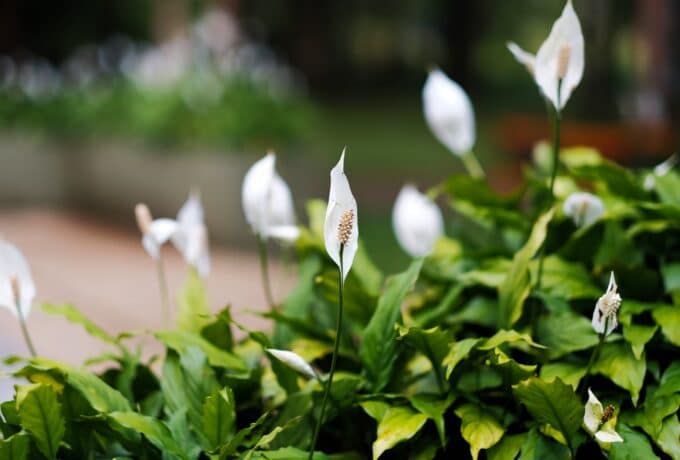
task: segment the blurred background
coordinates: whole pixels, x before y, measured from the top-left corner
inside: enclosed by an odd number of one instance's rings
[[[532,79],[504,47],[508,39],[535,53],[564,6],[563,0],[476,1],[428,0],[377,1],[283,0],[169,0],[63,1],[5,0],[0,5],[0,233],[20,247],[32,263],[40,300],[74,303],[115,330],[130,328],[130,315],[139,319],[134,327],[153,325],[158,302],[153,264],[141,248],[132,213],[135,202],[145,201],[156,216],[174,216],[192,185],[201,188],[216,262],[208,281],[214,306],[232,302],[241,308],[263,305],[253,241],[241,212],[240,187],[244,171],[269,148],[277,150],[278,168],[293,190],[302,220],[306,199],[327,196],[328,173],[344,145],[348,146],[346,169],[360,205],[362,232],[371,256],[387,271],[396,271],[407,262],[391,233],[390,210],[399,188],[408,180],[425,189],[461,169],[460,163],[429,132],[422,116],[420,93],[428,68],[438,65],[469,92],[477,113],[478,139],[475,149],[495,189],[508,192],[521,180],[521,162],[528,160],[536,142],[548,136],[545,106]],[[564,115],[563,145],[590,144],[623,164],[647,166],[661,161],[678,148],[680,120],[680,3],[672,0],[573,0],[586,37],[586,77],[572,97]],[[171,286],[179,285],[185,270],[176,254],[169,254]],[[274,277],[280,297],[291,284],[291,273],[277,264]],[[36,326],[45,343],[52,327],[35,320]],[[15,341],[14,326],[7,311],[1,317],[13,329],[2,340]]]

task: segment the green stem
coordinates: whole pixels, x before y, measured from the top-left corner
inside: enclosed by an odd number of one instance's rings
[[[599,340],[589,359],[583,381],[581,382],[582,391],[587,391],[587,383],[589,379],[589,375],[592,368],[594,364],[602,346],[606,338],[608,325],[609,321],[608,315],[605,319],[604,327],[604,331],[599,335]]]
[[[469,151],[460,157],[469,175],[474,178],[485,178],[485,173],[481,165],[478,161],[473,151]]]
[[[163,323],[165,327],[168,327],[170,323],[170,312],[169,297],[166,277],[164,268],[163,259],[161,254],[159,254],[159,258],[156,262],[157,270],[157,274],[161,299],[162,315]]]
[[[339,254],[339,297],[336,331],[330,371],[328,375],[321,406],[320,413],[314,432],[308,459],[312,460],[323,420],[328,398],[330,391],[335,370],[339,347],[342,328],[343,304],[344,277],[343,262],[343,257],[344,245],[341,243]]]
[[[15,306],[17,311],[18,317],[19,322],[22,333],[27,346],[32,356],[32,357],[36,358],[37,354],[29,333],[27,327],[25,319],[20,308],[18,300],[15,300]]]
[[[550,178],[549,187],[548,210],[554,205],[554,189],[559,163],[559,158],[561,127],[561,109],[559,108],[561,103],[561,90],[562,80],[560,79],[557,85],[557,106],[555,109],[553,127],[553,156],[551,176]],[[539,290],[541,286],[545,254],[545,242],[540,250],[538,267],[536,289]]]
[[[275,310],[275,305],[272,294],[269,273],[268,254],[266,242],[263,238],[258,236],[258,248],[262,281],[264,291],[267,303],[271,310]]]

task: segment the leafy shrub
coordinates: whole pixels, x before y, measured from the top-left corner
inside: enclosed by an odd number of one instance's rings
[[[361,244],[345,286],[345,329],[341,338],[338,366],[315,458],[457,458],[485,456],[490,459],[605,458],[680,458],[678,409],[680,405],[680,175],[673,172],[654,178],[651,191],[642,186],[644,177],[604,159],[592,150],[581,148],[562,151],[562,171],[556,183],[557,206],[545,213],[547,168],[527,168],[525,184],[508,196],[495,195],[483,181],[456,175],[429,192],[446,200],[456,214],[456,231],[439,241],[431,255],[414,260],[403,273],[387,277],[373,264]],[[144,358],[130,340],[141,332],[112,336],[70,306],[45,305],[46,311],[64,316],[110,346],[109,352],[89,360],[84,367],[74,367],[42,358],[10,358],[6,361],[22,364],[15,374],[30,383],[17,385],[15,398],[2,404],[0,459],[170,458],[306,458],[323,393],[323,372],[329,368],[337,308],[337,273],[323,246],[324,202],[308,203],[309,225],[298,238],[299,282],[279,308],[263,314],[275,322],[272,334],[251,330],[233,320],[229,308],[210,316],[199,277],[192,274],[180,294],[177,328],[149,333],[165,346],[164,358]],[[623,301],[618,312],[619,325],[601,344],[590,320],[597,299],[602,295],[613,269]],[[597,193],[604,205],[604,214],[592,224],[577,228],[560,206],[567,194],[585,188]],[[599,445],[583,423],[588,388],[608,405],[606,423],[620,435],[624,442]],[[303,377],[263,350],[271,347],[292,350],[316,367],[318,378]],[[104,371],[95,374],[86,367],[95,365]]]

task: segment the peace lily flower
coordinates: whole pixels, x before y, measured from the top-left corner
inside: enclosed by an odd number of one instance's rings
[[[439,68],[430,71],[422,92],[423,106],[426,122],[437,139],[455,155],[461,158],[471,175],[481,178],[484,174],[472,151],[476,139],[474,110],[468,95],[457,83],[449,78]]]
[[[299,229],[296,225],[296,219],[291,191],[286,183],[278,174],[275,169],[275,162],[276,158],[274,152],[270,152],[256,163],[246,173],[242,186],[242,204],[246,219],[252,230],[258,237],[264,240],[273,238],[286,242],[294,242],[299,236]]]
[[[584,70],[584,40],[579,20],[574,10],[571,0],[568,0],[560,16],[554,24],[549,35],[540,47],[535,56],[525,51],[513,42],[508,43],[508,48],[516,59],[526,67],[532,75],[545,97],[549,99],[555,108],[559,112],[564,108],[572,92],[581,81]]]
[[[0,238],[0,306],[8,309],[18,318],[26,343],[31,353],[34,357],[36,353],[26,327],[25,321],[31,309],[36,290],[28,263],[20,251],[12,244]]]
[[[592,326],[597,333],[605,336],[609,335],[618,326],[617,317],[617,313],[621,303],[622,299],[617,290],[617,286],[613,272],[611,272],[609,284],[606,293],[599,298],[594,309],[592,320]]]
[[[643,185],[645,190],[650,191],[654,188],[655,184],[655,178],[664,176],[673,169],[680,159],[677,153],[675,153],[661,163],[654,167],[652,173],[647,175],[644,180],[644,184]]]
[[[318,376],[310,364],[297,354],[291,351],[268,348],[265,350],[287,366],[311,379],[313,379]]]
[[[604,211],[604,205],[601,199],[595,195],[585,192],[574,192],[567,197],[563,204],[563,210],[565,214],[573,220],[576,226],[581,227],[590,225],[597,221],[602,215]]]
[[[344,172],[344,164],[345,150],[343,150],[340,160],[330,172],[330,190],[324,228],[324,236],[327,253],[340,269],[343,281],[350,270],[358,247],[358,224],[357,203],[351,191],[348,180]]]
[[[436,204],[429,197],[419,192],[413,185],[405,185],[401,190],[395,202],[392,215],[393,228],[398,241],[404,250],[414,257],[421,257],[430,253],[436,242],[444,233],[444,228],[442,215]]]
[[[615,409],[611,404],[605,408],[589,388],[588,390],[589,398],[585,406],[585,410],[583,422],[586,428],[599,442],[606,443],[623,442],[621,436],[614,430],[616,421],[614,417]]]

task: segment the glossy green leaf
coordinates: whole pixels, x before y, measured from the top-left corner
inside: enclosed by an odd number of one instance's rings
[[[659,197],[662,203],[676,206],[680,206],[680,176],[674,171],[670,171],[666,174],[661,176],[655,176],[654,180],[655,190]]]
[[[663,423],[662,429],[656,443],[661,449],[675,460],[680,458],[680,422],[678,419],[677,411],[676,414],[669,416]]]
[[[226,443],[235,431],[236,414],[235,413],[235,403],[233,391],[230,388],[226,387],[220,390],[216,390],[206,398],[203,405],[202,426],[203,433],[209,443],[210,450],[215,449]]]
[[[10,437],[0,440],[0,458],[4,460],[28,460],[29,448],[30,440],[28,435],[24,433],[17,433]]]
[[[455,401],[455,395],[449,395],[445,400],[431,395],[420,394],[422,395],[416,395],[409,398],[411,404],[415,409],[424,414],[434,421],[440,440],[442,447],[446,445],[446,441],[444,415],[449,407]]]
[[[525,442],[528,434],[522,433],[523,434],[511,435],[504,435],[500,442],[496,444],[487,450],[487,456],[488,460],[514,460],[518,455],[522,446]]]
[[[401,406],[399,407],[392,407],[387,410],[378,425],[377,430],[377,438],[373,444],[372,449],[373,460],[377,460],[384,452],[391,449],[399,443],[410,439],[418,433],[429,418],[422,413],[418,413],[407,407]]]
[[[676,360],[670,364],[663,374],[658,387],[654,394],[657,397],[665,396],[680,392],[680,361]]]
[[[513,392],[520,402],[524,404],[535,420],[541,423],[547,423],[562,434],[570,445],[582,422],[584,411],[584,407],[574,392],[574,389],[557,378],[549,382],[534,377],[513,386]]]
[[[485,409],[472,403],[468,403],[461,406],[455,410],[456,415],[461,419],[461,433],[463,437],[468,443],[470,447],[470,451],[473,459],[477,460],[480,450],[489,448],[499,442],[504,433],[504,429],[496,419]]]
[[[567,362],[555,362],[553,363],[547,363],[541,367],[540,376],[542,380],[551,381],[557,378],[570,385],[576,390],[580,381],[585,375],[586,369],[585,364],[578,364]]]
[[[17,401],[18,411],[22,425],[30,434],[42,454],[49,459],[53,460],[57,458],[57,453],[65,432],[65,422],[62,412],[61,405],[53,388],[47,385],[35,384],[29,387],[22,399]]]
[[[92,336],[112,345],[117,346],[119,345],[118,341],[111,335],[90,320],[72,305],[68,304],[59,305],[46,303],[41,306],[43,311],[49,314],[61,316],[70,322],[81,326]]]
[[[606,343],[601,349],[598,358],[593,366],[593,372],[601,374],[608,378],[617,385],[629,391],[634,404],[636,404],[642,387],[646,370],[646,363],[644,356],[639,360],[635,358],[631,348],[627,343],[621,342],[615,342],[613,343]]]
[[[547,227],[554,214],[554,210],[550,210],[538,218],[527,241],[521,250],[515,254],[510,270],[498,290],[499,301],[498,324],[500,328],[509,328],[521,317],[525,301],[531,290],[531,280],[529,270],[530,261],[542,245],[547,233]]]
[[[442,362],[446,367],[446,378],[448,379],[458,363],[459,363],[468,356],[473,349],[482,339],[476,338],[467,338],[450,344],[450,348],[448,353]]]
[[[420,272],[424,260],[418,259],[404,272],[389,279],[384,292],[380,298],[373,316],[364,331],[359,353],[365,368],[368,378],[372,382],[374,391],[379,391],[387,385],[390,380],[393,368],[400,351],[395,326],[401,322],[401,307],[406,296],[413,286]]]
[[[407,328],[403,326],[398,326],[399,338],[428,358],[432,362],[433,366],[441,366],[443,360],[447,354],[449,349],[449,344],[452,340],[452,336],[438,327],[427,329],[423,329],[415,327]]]
[[[612,460],[628,460],[651,459],[658,459],[659,457],[655,455],[649,442],[645,435],[634,430],[623,423],[618,423],[616,430],[619,435],[623,438],[624,442],[616,443],[611,444],[610,454],[609,458]]]
[[[237,356],[229,352],[216,347],[199,335],[184,331],[165,331],[161,332],[156,332],[155,336],[168,347],[176,351],[181,355],[186,353],[188,349],[192,347],[199,348],[207,357],[211,365],[226,369],[229,374],[235,377],[243,377],[247,376],[248,372],[244,362]]]
[[[586,349],[595,346],[598,341],[598,337],[591,324],[591,321],[583,316],[570,312],[567,311],[563,312],[553,312],[540,316],[536,328],[536,336],[540,343],[544,344],[547,348],[546,353],[552,360],[573,352]]]
[[[170,453],[184,460],[188,460],[187,456],[182,450],[173,437],[169,429],[161,422],[153,418],[145,416],[135,412],[115,412],[108,414],[109,418],[122,427],[129,429],[142,434],[161,451]]]
[[[653,310],[652,315],[654,319],[661,328],[662,332],[671,343],[676,346],[680,346],[680,305],[671,306],[671,305],[660,307],[658,307]]]

